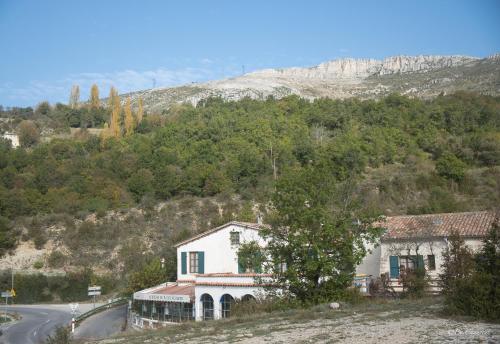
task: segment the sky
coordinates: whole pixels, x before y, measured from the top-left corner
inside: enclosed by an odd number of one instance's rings
[[[121,93],[155,87],[166,87],[231,77],[264,68],[310,66],[326,61],[344,57],[381,59],[393,55],[466,55],[484,57],[500,52],[500,0],[419,0],[395,1],[381,0],[365,1],[277,0],[183,1],[75,0],[0,0],[0,104],[4,106],[33,106],[42,101],[67,103],[72,84],[80,85],[82,98],[87,98],[92,83],[98,83],[102,96],[106,96],[112,84]]]

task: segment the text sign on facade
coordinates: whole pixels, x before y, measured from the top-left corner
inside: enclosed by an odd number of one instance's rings
[[[187,295],[176,295],[154,294],[147,294],[137,293],[134,295],[134,299],[141,300],[155,301],[172,302],[177,302],[190,303],[191,301],[190,297]]]

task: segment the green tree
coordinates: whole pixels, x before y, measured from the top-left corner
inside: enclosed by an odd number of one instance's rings
[[[142,269],[138,271],[131,274],[128,281],[128,289],[130,293],[160,284],[166,282],[166,271],[164,267],[162,268],[160,259],[153,259]]]
[[[263,228],[262,233],[268,240],[268,256],[272,259],[268,267],[273,273],[276,283],[288,295],[301,301],[314,303],[330,300],[334,297],[339,297],[352,282],[356,266],[366,254],[365,244],[373,242],[380,233],[380,229],[371,227],[375,218],[362,210],[357,203],[352,200],[352,186],[337,183],[329,169],[309,166],[303,169],[292,170],[278,180],[272,202],[275,208],[271,220],[271,228]],[[287,269],[281,269],[285,264]]]
[[[19,125],[18,132],[19,130],[19,139],[21,146],[26,147],[30,147],[38,143],[40,139],[39,131],[36,125],[33,121],[27,120],[23,120]]]
[[[448,179],[454,180],[454,181],[458,182],[462,181],[465,175],[465,170],[467,165],[453,154],[448,152],[442,155],[436,162],[436,169],[438,174]]]
[[[141,200],[145,195],[153,192],[153,187],[154,177],[152,173],[147,169],[140,169],[135,173],[128,179],[127,184],[129,189],[132,193],[137,201]]]

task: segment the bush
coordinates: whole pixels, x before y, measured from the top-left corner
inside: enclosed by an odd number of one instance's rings
[[[53,251],[49,256],[47,260],[48,264],[49,267],[54,268],[61,268],[65,265],[66,261],[66,257],[62,252],[58,251]]]
[[[44,265],[43,261],[37,261],[33,264],[33,268],[38,269],[40,269],[44,267]]]
[[[425,296],[427,289],[429,285],[429,279],[426,273],[425,268],[420,267],[416,269],[407,269],[401,273],[401,279],[403,288],[404,296],[412,298],[421,298]]]
[[[449,314],[466,315],[481,319],[500,320],[500,228],[499,219],[497,217],[488,235],[484,240],[482,250],[474,257],[465,245],[464,240],[456,236],[450,237],[450,246],[446,250],[443,256],[444,260],[444,272],[440,275],[442,282],[442,292],[445,297],[445,311]]]

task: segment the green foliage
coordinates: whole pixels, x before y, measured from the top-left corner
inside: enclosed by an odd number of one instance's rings
[[[239,269],[243,272],[252,272],[261,273],[264,264],[265,258],[261,249],[258,243],[254,241],[252,241],[241,244],[238,251],[238,261]]]
[[[74,341],[71,338],[70,330],[66,327],[61,326],[56,329],[55,334],[51,335],[46,339],[45,344],[70,344]]]
[[[55,250],[56,251],[52,251],[48,257],[47,262],[49,267],[54,268],[61,268],[65,265],[66,261],[66,257],[62,252]]]
[[[446,312],[453,314],[467,315],[483,319],[496,320],[500,319],[500,223],[498,217],[490,229],[489,234],[485,237],[481,251],[473,257],[472,253],[467,249],[462,239],[455,237],[450,240],[450,246],[443,255],[444,261],[444,272],[441,276],[443,285],[443,292],[445,299]]]
[[[195,107],[184,105],[165,110],[163,115],[147,115],[137,129],[137,133],[121,139],[110,139],[104,142],[95,137],[66,140],[56,139],[35,145],[28,149],[13,149],[10,145],[0,144],[0,215],[12,222],[24,217],[42,214],[63,213],[74,215],[95,212],[101,217],[109,210],[179,198],[239,195],[246,201],[267,204],[277,181],[290,169],[307,169],[309,165],[323,165],[327,177],[341,181],[354,177],[363,177],[360,202],[388,214],[469,210],[489,208],[500,201],[497,190],[500,184],[500,141],[498,116],[500,105],[499,98],[465,93],[459,93],[430,100],[421,100],[395,95],[376,101],[318,99],[311,103],[293,96],[278,100],[261,101],[246,99],[236,102],[226,102],[220,99],[208,99]],[[49,127],[61,132],[72,126],[99,127],[110,117],[107,109],[83,107],[72,109],[62,104],[50,105],[44,102],[35,110],[14,108],[5,115],[31,121],[39,128]],[[246,209],[226,210],[222,217],[211,219],[210,224],[236,218],[256,221],[246,205]],[[32,227],[29,234],[39,247],[43,246],[49,235]],[[94,228],[96,236],[103,228]],[[13,243],[19,232],[13,231]]]
[[[40,136],[39,131],[35,123],[26,119],[19,124],[19,141],[21,146],[26,147],[30,147],[39,142]]]
[[[35,261],[33,265],[33,268],[38,269],[36,270],[43,268],[44,266],[44,265],[43,261]]]
[[[426,293],[430,283],[429,277],[426,273],[425,267],[419,267],[415,269],[405,269],[405,271],[402,271],[400,276],[403,289],[403,294],[405,297],[416,298],[421,298],[427,295]]]
[[[88,300],[87,289],[93,278],[100,282],[104,279],[108,280],[105,285],[108,289],[103,290],[104,293],[108,292],[113,288],[116,283],[111,277],[94,277],[92,271],[88,269],[67,273],[63,275],[55,275],[47,276],[40,273],[32,274],[24,274],[16,273],[14,277],[14,287],[16,291],[15,303],[32,303],[49,302],[53,301],[58,302],[68,302]],[[11,286],[11,271],[0,271],[0,286],[1,290],[10,290]]]
[[[370,225],[375,219],[368,211],[361,209],[354,197],[351,181],[339,182],[329,173],[329,169],[320,164],[299,170],[291,170],[282,176],[276,185],[276,190],[272,199],[275,209],[271,219],[271,227],[262,231],[265,237],[269,240],[267,248],[270,259],[269,268],[273,273],[276,282],[289,297],[296,298],[302,302],[315,303],[340,298],[345,289],[351,285],[356,266],[366,254],[365,248],[366,242],[373,242],[381,232]],[[286,264],[286,269],[281,268]]]
[[[166,270],[161,265],[160,259],[153,259],[145,266],[130,275],[128,283],[128,292],[130,293],[160,284],[166,282]]]
[[[463,180],[465,174],[465,170],[467,165],[459,159],[452,153],[446,153],[436,161],[436,167],[438,174],[446,178],[459,182]]]

